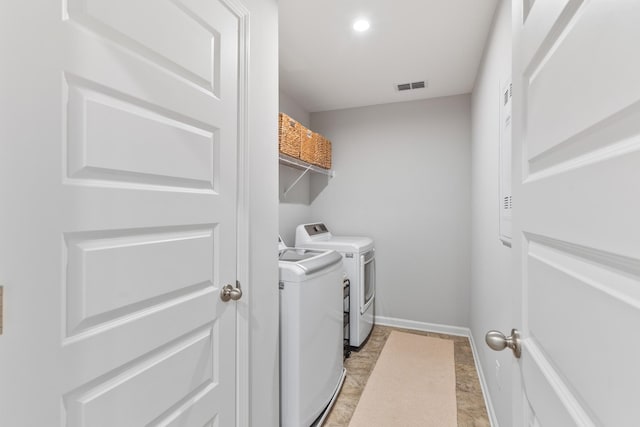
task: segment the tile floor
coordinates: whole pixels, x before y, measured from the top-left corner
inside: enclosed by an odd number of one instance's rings
[[[481,388],[475,366],[472,352],[468,338],[456,336],[394,328],[376,325],[368,341],[360,351],[351,353],[351,357],[345,360],[347,375],[340,395],[324,424],[325,427],[347,427],[368,378],[391,331],[396,330],[450,340],[454,341],[454,347],[456,378],[457,415],[459,427],[489,427],[490,425]]]

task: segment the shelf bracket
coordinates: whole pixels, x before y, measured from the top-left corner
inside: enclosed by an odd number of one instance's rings
[[[312,167],[313,166],[308,166],[288,188],[285,189],[283,194],[285,198],[287,194],[295,185],[296,185]]]

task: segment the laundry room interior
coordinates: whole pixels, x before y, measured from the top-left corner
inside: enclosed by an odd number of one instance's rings
[[[307,131],[320,134],[331,142],[331,165],[329,170],[303,162],[295,165],[283,151],[282,118],[280,124],[279,208],[279,233],[286,246],[298,245],[297,227],[302,224],[324,224],[333,236],[369,236],[375,244],[375,324],[393,328],[440,333],[454,337],[475,335],[476,345],[483,345],[485,331],[509,325],[511,314],[506,310],[495,310],[502,304],[508,307],[511,249],[499,236],[500,103],[502,87],[511,74],[510,2],[428,2],[413,5],[413,17],[385,2],[348,4],[337,11],[312,2],[282,1],[279,8],[280,68],[279,111],[303,127],[303,145]],[[497,403],[487,414],[480,390],[480,404],[464,403],[457,414],[459,425],[488,425],[496,420],[495,411],[509,411],[510,397],[493,380],[509,384],[509,356],[478,347],[491,376]],[[353,31],[350,24],[364,15],[371,20],[371,28],[362,32]],[[339,417],[334,416],[328,425],[346,425],[351,415],[348,409]],[[397,85],[418,82],[419,89],[400,90]],[[318,31],[323,27],[332,27],[331,35]],[[466,387],[473,389],[472,377]],[[507,367],[498,371],[495,364]]]
[[[0,426],[136,427],[145,426],[218,427],[544,427],[637,426],[640,340],[634,339],[640,319],[640,76],[640,0],[100,0],[24,1],[0,2],[0,285]]]

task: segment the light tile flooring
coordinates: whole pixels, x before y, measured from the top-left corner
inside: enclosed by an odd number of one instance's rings
[[[346,427],[349,423],[368,378],[391,331],[394,330],[451,340],[454,342],[456,381],[457,415],[459,427],[486,427],[490,425],[481,388],[475,366],[472,352],[468,338],[441,334],[401,329],[376,325],[364,347],[358,352],[352,352],[351,357],[345,360],[345,366],[347,374],[342,390],[332,410],[324,424],[325,427]]]

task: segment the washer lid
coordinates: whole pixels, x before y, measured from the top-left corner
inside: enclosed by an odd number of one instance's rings
[[[368,237],[348,236],[333,236],[329,239],[325,240],[316,240],[301,242],[297,245],[307,248],[332,249],[341,252],[354,252],[359,253],[368,251],[374,248],[374,243],[372,239]]]
[[[334,251],[301,249],[292,249],[283,250],[279,257],[280,279],[287,281],[300,281],[305,280],[305,276],[308,276],[339,263],[343,263],[341,255]]]

